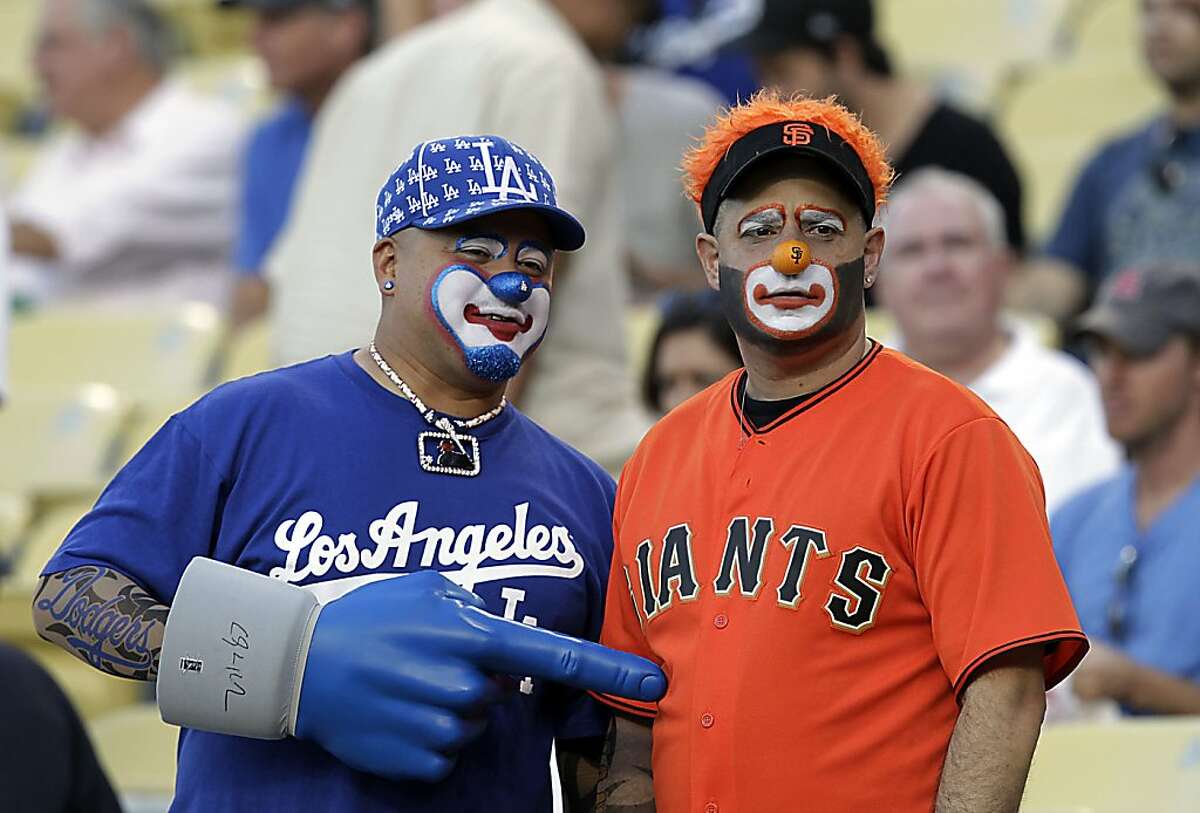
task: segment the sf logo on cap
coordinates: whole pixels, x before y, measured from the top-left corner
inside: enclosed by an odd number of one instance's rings
[[[810,144],[813,132],[811,125],[804,123],[793,122],[783,125],[782,143],[789,146],[800,146]]]

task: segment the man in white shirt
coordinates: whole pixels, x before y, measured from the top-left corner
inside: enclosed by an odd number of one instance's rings
[[[196,96],[165,77],[173,40],[163,19],[143,0],[45,0],[33,62],[54,114],[75,126],[46,146],[18,190],[9,211],[16,286],[33,299],[138,302],[219,297],[226,280],[227,255],[232,234],[237,163],[242,127],[232,107]]]
[[[494,133],[518,142],[540,157],[557,182],[558,199],[587,225],[588,246],[570,259],[555,280],[555,312],[548,336],[531,371],[517,382],[519,403],[538,423],[613,471],[620,467],[649,422],[637,406],[626,352],[624,320],[628,288],[613,151],[615,129],[600,70],[549,0],[478,0],[464,8],[412,29],[359,63],[345,75],[321,109],[286,227],[266,263],[272,283],[271,322],[276,362],[286,363],[362,345],[370,336],[362,332],[378,309],[378,292],[360,272],[370,258],[373,193],[416,142],[457,133]],[[443,179],[425,178],[425,193],[443,197]],[[434,171],[452,173],[451,165]]]
[[[1048,511],[1076,492],[1115,470],[1120,460],[1119,450],[1107,435],[1097,385],[1085,366],[1065,354],[1042,346],[1031,327],[1002,317],[1001,309],[1013,259],[1005,243],[1003,212],[993,196],[973,179],[941,169],[926,169],[913,173],[893,194],[887,210],[887,242],[876,290],[883,305],[894,317],[902,350],[913,358],[971,388],[1006,422],[1036,461],[1043,477]]]

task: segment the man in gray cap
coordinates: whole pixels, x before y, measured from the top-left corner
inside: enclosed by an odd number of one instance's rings
[[[1073,678],[1074,693],[1082,700],[1113,700],[1128,712],[1200,714],[1200,596],[1191,577],[1200,567],[1200,547],[1196,543],[1196,519],[1200,514],[1200,266],[1155,266],[1126,270],[1108,280],[1095,305],[1079,322],[1101,389],[1109,432],[1126,450],[1128,461],[1120,472],[1069,501],[1050,518],[1056,552],[1083,627],[1094,647]]]

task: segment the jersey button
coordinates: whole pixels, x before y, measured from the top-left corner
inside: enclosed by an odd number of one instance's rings
[[[705,813],[719,813],[719,805],[715,802],[710,802],[706,804],[704,809]]]
[[[711,728],[715,721],[714,715],[710,712],[706,712],[701,716],[700,721],[703,728]]]
[[[723,613],[718,613],[714,618],[713,622],[715,627],[718,629],[723,629],[727,627],[729,622],[728,616]]]

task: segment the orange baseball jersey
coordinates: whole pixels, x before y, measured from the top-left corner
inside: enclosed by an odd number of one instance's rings
[[[1053,555],[1037,467],[1004,423],[969,391],[897,353],[876,345],[846,374],[757,432],[742,415],[737,395],[743,372],[734,373],[670,413],[646,436],[621,477],[614,518],[616,544],[602,642],[659,661],[669,678],[668,694],[655,706],[602,697],[618,709],[653,716],[653,768],[657,809],[665,813],[766,813],[770,811],[930,811],[958,709],[956,695],[982,663],[1001,652],[1027,644],[1044,643],[1047,687],[1067,676],[1088,649]]]

